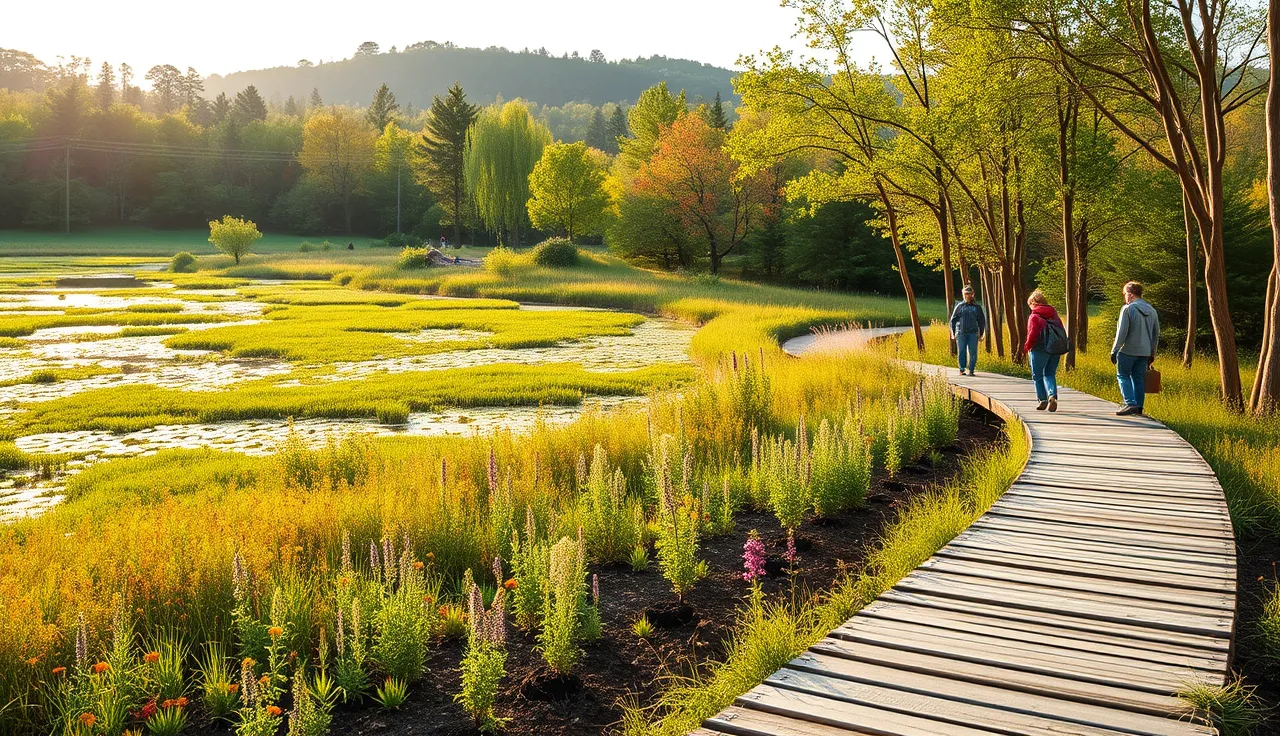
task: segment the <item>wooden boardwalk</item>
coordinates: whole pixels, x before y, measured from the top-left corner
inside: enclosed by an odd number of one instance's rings
[[[966,736],[972,734],[1212,734],[1211,728],[1187,722],[1175,693],[1191,682],[1223,684],[1231,655],[1236,597],[1235,546],[1223,493],[1212,470],[1188,443],[1153,419],[1114,416],[1115,404],[1066,388],[1058,413],[1040,412],[1029,380],[986,374],[970,377],[944,370],[956,394],[1024,423],[1032,440],[1031,456],[1020,478],[984,516],[881,597],[702,726],[698,736],[833,736],[848,734]]]

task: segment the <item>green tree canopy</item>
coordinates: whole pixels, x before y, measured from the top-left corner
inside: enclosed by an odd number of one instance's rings
[[[433,100],[419,144],[416,165],[419,180],[435,197],[445,214],[441,224],[452,224],[455,243],[461,243],[461,229],[467,196],[464,162],[468,134],[478,115],[478,108],[466,101],[466,93],[456,81],[443,98],[436,96]]]
[[[626,166],[635,170],[652,155],[662,128],[671,125],[687,112],[686,94],[683,90],[674,95],[670,93],[664,81],[645,90],[627,116],[629,128],[633,138],[619,140],[620,157]]]
[[[255,223],[249,220],[237,218],[226,214],[222,219],[209,222],[210,233],[209,240],[219,251],[232,256],[237,266],[244,255],[248,254],[251,248],[262,236]]]
[[[376,91],[369,107],[366,112],[366,119],[375,130],[383,131],[388,124],[396,120],[400,111],[400,106],[397,102],[394,94],[390,90],[387,84],[383,83]]]
[[[590,148],[583,142],[567,144],[562,143],[547,145],[529,177],[530,198],[527,205],[528,213],[533,226],[543,230],[564,231],[570,240],[578,235],[599,233],[608,200],[604,187],[606,159],[603,153]]]

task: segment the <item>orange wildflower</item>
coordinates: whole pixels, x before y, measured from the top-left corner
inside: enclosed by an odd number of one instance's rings
[[[66,667],[60,666],[52,669],[52,674],[56,676],[64,675],[66,671]]]
[[[144,659],[146,663],[151,664],[158,662],[160,656],[158,652],[151,651],[153,652],[148,652],[144,655]]]
[[[249,657],[246,657],[242,662],[242,666],[249,667],[251,668],[256,665],[256,661]]]
[[[92,667],[92,672],[95,674],[102,674],[110,669],[110,664],[106,662],[97,662]]]
[[[39,657],[32,657],[27,660],[27,664],[30,666],[36,666],[39,662]]]
[[[439,615],[443,616],[447,616],[449,612],[447,605],[441,605],[438,610]]]
[[[189,700],[184,696],[183,696],[176,699],[175,704],[179,707],[187,707]]]
[[[264,685],[268,684],[270,681],[270,676],[264,673],[259,680],[259,684]]]
[[[80,715],[79,718],[80,723],[87,727],[92,728],[96,723],[96,716],[91,712],[85,712]]]
[[[229,683],[227,686],[227,691],[230,693],[238,693],[240,686],[238,683]]]
[[[278,626],[273,626],[268,629],[268,634],[273,638],[281,636],[284,633],[282,628]]]
[[[280,707],[273,705],[271,705],[266,708],[267,714],[273,717],[277,717],[281,715],[282,711]]]
[[[422,570],[424,567],[424,563],[421,561],[415,561],[413,565],[415,570]]]
[[[518,582],[515,578],[510,578],[504,583],[504,587],[508,590],[516,590],[518,587]]]

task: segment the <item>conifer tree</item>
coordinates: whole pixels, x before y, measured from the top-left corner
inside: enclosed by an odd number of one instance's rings
[[[629,137],[630,131],[626,110],[620,105],[616,105],[607,125],[608,148],[602,149],[611,154],[617,154],[619,150],[619,139]]]
[[[728,130],[728,121],[724,111],[722,99],[719,91],[717,91],[713,103],[708,109],[708,114],[707,119],[710,126],[720,130]]]
[[[98,84],[96,90],[99,108],[104,112],[108,110],[114,102],[115,94],[115,76],[113,67],[109,63],[104,62],[101,67],[98,79]]]
[[[212,119],[215,124],[219,124],[226,120],[231,111],[231,104],[225,93],[219,93],[212,106]]]
[[[400,110],[394,94],[389,89],[388,85],[383,83],[376,91],[373,99],[366,113],[366,120],[378,131],[384,130],[388,124],[396,119]]]
[[[314,109],[322,107],[324,103],[318,89],[319,88],[314,88],[310,94],[308,105],[310,109]]]
[[[265,122],[267,115],[267,105],[254,85],[250,85],[236,95],[233,107],[233,113],[240,123],[246,123],[256,120]]]
[[[446,221],[452,224],[454,243],[461,243],[461,229],[467,194],[464,172],[464,157],[468,133],[479,112],[477,107],[467,102],[465,92],[456,81],[443,98],[435,95],[418,148],[421,164],[419,179],[435,197],[446,214]]]
[[[608,152],[610,140],[608,133],[606,120],[601,109],[597,108],[594,112],[586,134],[586,145],[597,150]]]

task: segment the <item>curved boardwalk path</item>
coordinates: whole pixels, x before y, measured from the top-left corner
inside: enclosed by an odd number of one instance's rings
[[[1115,404],[1071,389],[1063,389],[1058,413],[1039,412],[1030,381],[997,375],[960,376],[955,369],[920,368],[945,374],[955,393],[1004,416],[1021,418],[1033,439],[1030,458],[1020,478],[984,516],[881,597],[704,725],[697,734],[828,736],[853,733],[963,736],[971,734],[1211,734],[1213,730],[1179,718],[1183,708],[1174,694],[1191,682],[1222,683],[1227,673],[1233,638],[1236,572],[1232,529],[1217,478],[1196,451],[1176,434],[1152,419],[1115,417]]]

